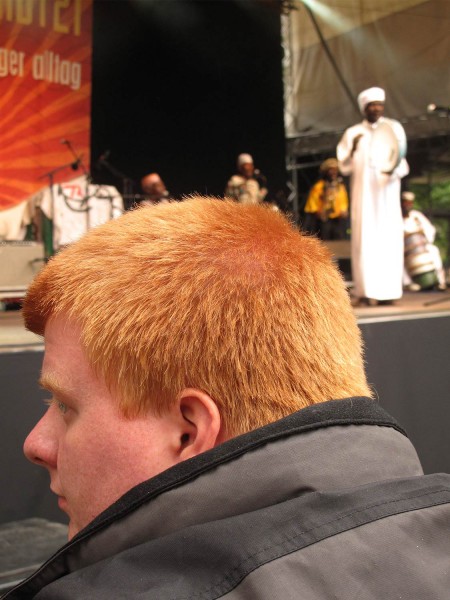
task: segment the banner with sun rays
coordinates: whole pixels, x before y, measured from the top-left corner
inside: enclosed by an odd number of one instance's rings
[[[80,172],[75,158],[80,157],[85,168],[90,169],[90,122],[92,31],[92,0],[0,0],[0,210],[10,208],[27,199],[39,190],[50,184],[70,180]]]

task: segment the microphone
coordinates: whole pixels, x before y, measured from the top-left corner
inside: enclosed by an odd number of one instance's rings
[[[254,169],[253,177],[258,183],[260,187],[261,188],[266,187],[267,183],[267,179],[263,173],[258,169]]]
[[[109,150],[105,150],[99,157],[95,165],[95,167],[96,169],[100,169],[103,164],[107,161],[111,153],[112,152],[108,149]]]
[[[427,111],[428,113],[439,112],[445,112],[450,113],[450,106],[444,107],[446,106],[440,106],[433,103],[432,103],[427,106]]]

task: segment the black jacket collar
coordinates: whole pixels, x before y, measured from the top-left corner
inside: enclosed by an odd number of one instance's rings
[[[219,465],[235,459],[241,455],[269,442],[306,432],[338,425],[373,425],[393,428],[406,436],[405,432],[391,416],[374,400],[364,397],[354,397],[340,400],[333,400],[304,408],[280,420],[232,439],[192,459],[185,461],[138,485],[129,491],[100,515],[77,535],[84,536],[90,532],[115,520],[155,497],[176,487],[182,485]]]

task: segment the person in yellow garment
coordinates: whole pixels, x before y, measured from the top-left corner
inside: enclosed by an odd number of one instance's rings
[[[348,208],[349,204],[347,192],[339,171],[338,161],[334,158],[329,158],[320,165],[320,178],[313,186],[310,191],[305,208],[305,213],[307,214],[307,221],[312,221],[308,217],[316,218],[316,228],[320,238],[324,240],[337,240],[345,238],[348,214]]]

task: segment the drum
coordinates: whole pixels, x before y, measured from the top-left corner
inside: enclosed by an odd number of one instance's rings
[[[374,131],[371,142],[370,151],[370,160],[372,166],[383,172],[392,172],[406,155],[407,147],[406,135],[401,124],[397,120],[383,118],[377,125]]]
[[[438,280],[437,275],[432,257],[427,248],[427,242],[423,232],[415,232],[413,233],[405,234],[405,267],[409,275],[414,282],[420,285],[421,289],[429,289],[438,284]]]

